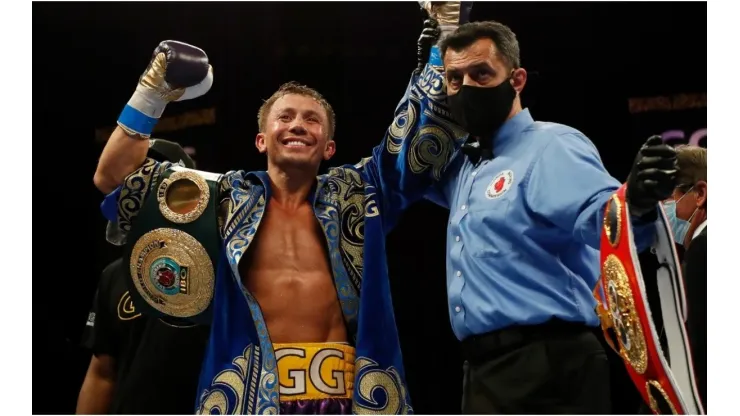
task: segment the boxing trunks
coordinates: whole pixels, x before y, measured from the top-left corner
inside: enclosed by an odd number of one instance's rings
[[[339,343],[291,343],[289,344],[274,344],[280,383],[280,414],[313,414],[328,415],[352,413],[352,395],[355,374],[354,369],[355,349],[347,344]]]
[[[656,237],[653,249],[661,266],[655,275],[643,275],[633,237],[625,195],[626,187],[622,186],[608,202],[604,216],[601,241],[601,275],[594,292],[597,302],[597,309],[608,344],[622,357],[630,376],[645,402],[655,414],[704,414],[695,381],[687,331],[685,325],[686,303],[680,267],[669,224],[661,207],[656,224]],[[668,350],[665,354],[659,339],[660,328],[656,328],[646,294],[644,279],[656,279],[660,295],[660,304]]]

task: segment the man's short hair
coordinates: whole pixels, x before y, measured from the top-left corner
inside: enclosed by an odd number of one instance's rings
[[[486,38],[491,39],[494,43],[498,51],[499,55],[506,64],[515,69],[520,67],[520,52],[518,40],[512,30],[507,26],[501,23],[494,21],[484,21],[482,22],[472,22],[461,25],[452,33],[443,39],[439,44],[439,48],[443,58],[448,48],[457,52],[471,45],[478,40]]]
[[[264,131],[267,117],[275,101],[284,96],[291,94],[300,95],[312,98],[318,102],[326,111],[329,125],[328,138],[333,139],[335,128],[335,112],[331,106],[319,92],[311,88],[293,81],[281,85],[274,94],[263,103],[258,112],[258,127],[260,132]]]
[[[701,147],[689,145],[676,146],[678,168],[677,177],[677,188],[684,192],[687,191],[698,182],[707,180],[707,149]]]

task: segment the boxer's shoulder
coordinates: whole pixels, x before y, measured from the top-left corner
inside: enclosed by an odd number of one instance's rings
[[[320,183],[336,181],[351,182],[358,185],[366,182],[362,176],[363,169],[367,163],[372,158],[366,158],[356,164],[347,164],[330,168],[326,174],[320,175],[318,179]]]

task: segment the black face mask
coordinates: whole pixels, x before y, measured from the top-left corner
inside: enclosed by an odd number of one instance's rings
[[[464,85],[455,95],[447,96],[448,104],[457,122],[469,133],[473,136],[488,137],[494,133],[506,120],[513,106],[513,102],[516,96],[516,92],[508,78],[495,87],[481,87]]]

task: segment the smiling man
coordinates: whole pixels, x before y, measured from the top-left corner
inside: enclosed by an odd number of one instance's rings
[[[345,165],[318,176],[319,164],[335,155],[335,112],[318,91],[293,83],[285,84],[263,104],[258,114],[257,150],[267,156],[267,172],[238,171],[220,175],[190,170],[145,158],[145,139],[170,101],[194,98],[209,90],[213,74],[204,51],[181,42],[167,41],[159,44],[101,157],[95,177],[97,187],[108,194],[103,210],[134,245],[129,256],[136,297],[147,311],[211,324],[211,335],[199,381],[197,411],[204,414],[282,414],[411,413],[389,288],[384,239],[406,207],[420,198],[442,170],[463,134],[449,118],[442,76],[438,69],[426,64],[429,53],[422,57],[390,127],[372,155],[356,165]],[[429,22],[419,42],[427,52],[438,34]]]

